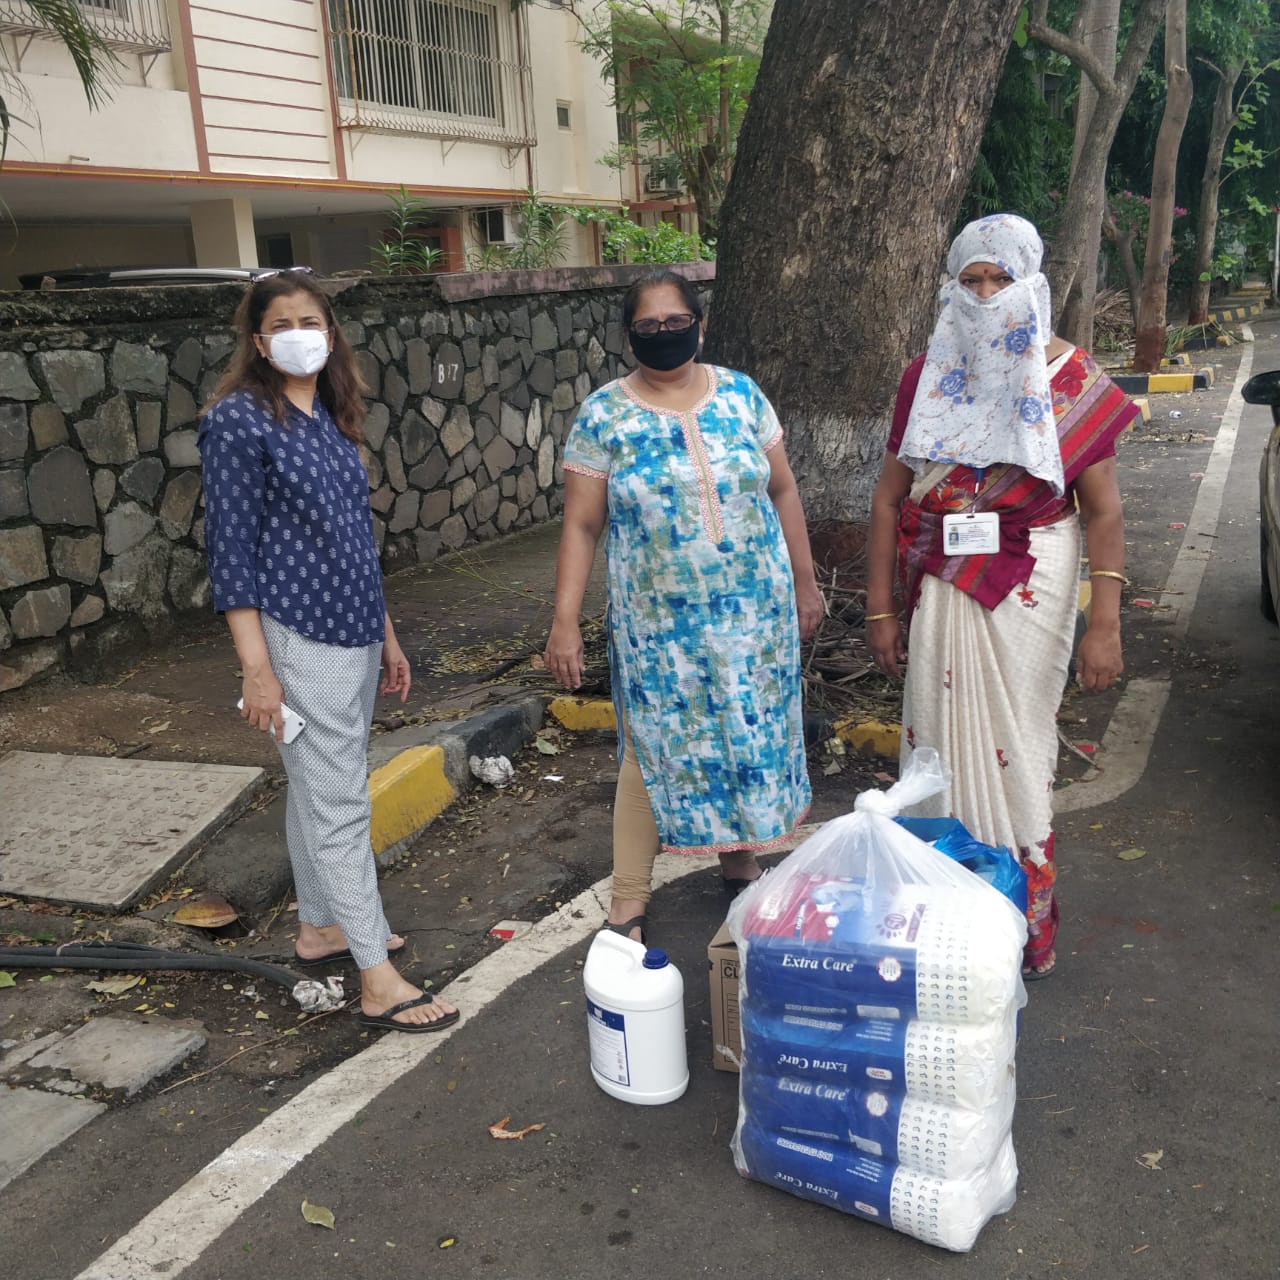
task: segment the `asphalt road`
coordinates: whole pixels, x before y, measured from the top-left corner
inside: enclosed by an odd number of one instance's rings
[[[191,1280],[455,1275],[506,1280],[765,1275],[903,1280],[945,1272],[977,1277],[1273,1277],[1280,1273],[1276,1162],[1280,1076],[1275,1030],[1280,918],[1280,631],[1257,611],[1257,466],[1270,420],[1263,409],[1245,408],[1216,528],[1189,531],[1212,549],[1189,623],[1175,629],[1170,610],[1130,604],[1125,611],[1129,673],[1167,676],[1171,687],[1141,779],[1116,801],[1063,814],[1058,839],[1063,917],[1057,973],[1031,989],[1018,1054],[1018,1205],[985,1229],[971,1255],[955,1256],[738,1178],[727,1148],[737,1111],[736,1078],[711,1069],[704,951],[725,906],[704,872],[661,888],[653,906],[662,941],[684,973],[692,1078],[687,1096],[668,1107],[638,1109],[605,1097],[589,1079],[581,980],[587,933],[494,990],[494,999],[442,1042],[354,1057],[311,1085],[302,1079],[269,1096],[239,1080],[146,1100],[95,1123],[8,1189],[0,1219],[0,1269],[12,1280],[183,1275]],[[1218,388],[1155,402],[1160,417],[1123,446],[1120,465],[1130,530],[1130,577],[1156,602],[1187,538],[1199,473],[1207,472],[1239,353],[1230,353]],[[1066,714],[1072,740],[1100,740],[1118,702],[1071,699]],[[225,1229],[184,1270],[169,1263],[237,1196]],[[1257,327],[1253,369],[1280,366],[1276,324]],[[486,1129],[502,1117],[547,1126],[519,1142],[491,1140]],[[333,1210],[334,1232],[302,1220],[303,1199]],[[289,1170],[261,1193],[242,1191],[271,1163]],[[235,1139],[243,1138],[212,1175],[180,1188]],[[131,1263],[94,1262],[124,1237]]]

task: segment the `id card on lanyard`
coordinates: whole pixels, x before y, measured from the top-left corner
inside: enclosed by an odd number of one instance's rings
[[[994,512],[972,512],[946,515],[943,520],[943,551],[948,556],[983,554],[994,554],[998,552],[1000,543],[999,516]],[[981,486],[982,471],[975,471],[975,498]]]

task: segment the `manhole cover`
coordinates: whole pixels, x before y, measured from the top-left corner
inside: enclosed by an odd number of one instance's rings
[[[127,760],[14,751],[0,760],[0,893],[60,902],[84,908],[115,911],[127,909],[241,808],[265,778],[262,769],[210,764]]]

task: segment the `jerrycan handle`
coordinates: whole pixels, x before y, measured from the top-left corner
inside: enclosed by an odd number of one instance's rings
[[[643,944],[603,927],[597,934],[592,945],[592,949],[612,954],[607,957],[611,963],[634,967],[643,964],[648,950]]]

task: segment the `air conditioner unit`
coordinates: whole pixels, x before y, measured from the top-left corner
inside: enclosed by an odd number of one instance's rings
[[[645,192],[651,194],[673,194],[681,190],[681,183],[679,178],[662,171],[651,171],[645,176],[644,187]]]
[[[513,242],[515,238],[514,218],[509,210],[501,208],[484,209],[480,214],[480,223],[486,242],[490,244],[508,244]]]

